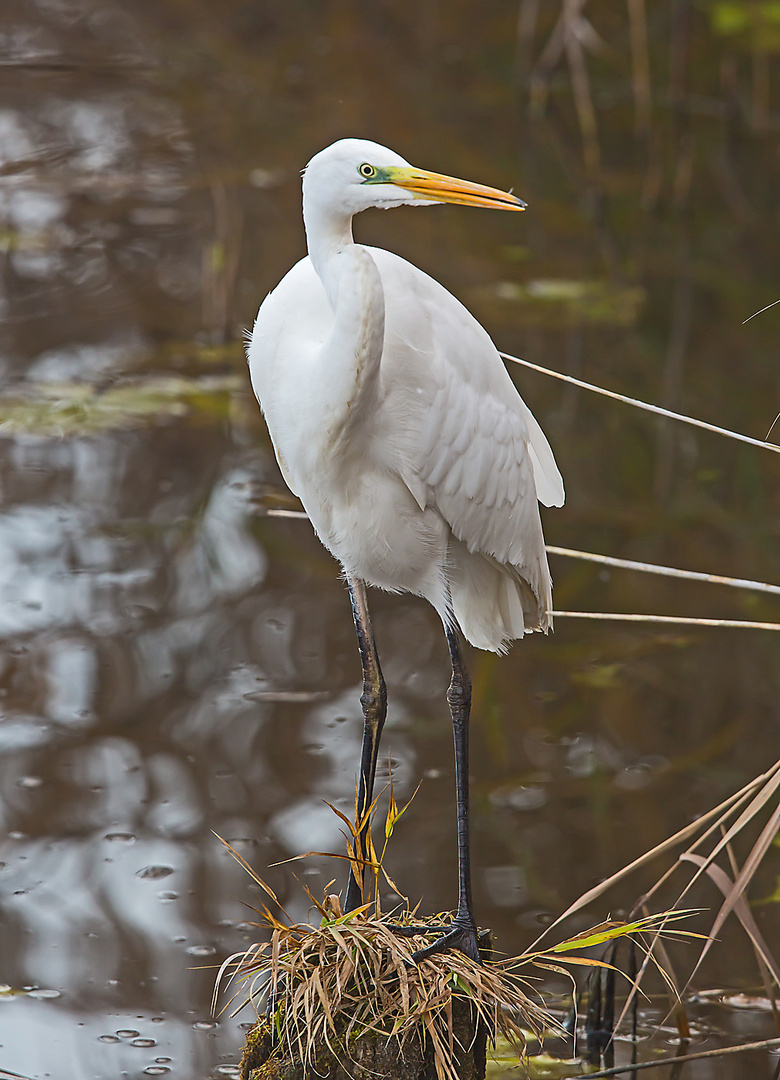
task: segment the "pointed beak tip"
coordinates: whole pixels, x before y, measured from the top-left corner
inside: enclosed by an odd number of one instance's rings
[[[511,192],[505,191],[449,176],[410,168],[392,170],[391,182],[412,192],[415,197],[431,202],[452,203],[496,209],[519,211],[527,209],[527,204]]]

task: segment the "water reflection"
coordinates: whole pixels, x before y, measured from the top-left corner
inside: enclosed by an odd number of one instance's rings
[[[2,998],[3,1066],[30,1076],[225,1075],[243,1036],[237,1020],[210,1021],[211,965],[254,938],[253,911],[265,898],[213,834],[223,837],[263,874],[295,917],[306,917],[307,900],[280,859],[340,846],[338,823],[324,802],[350,807],[360,742],[359,671],[344,586],[306,523],[264,518],[262,506],[285,498],[234,335],[303,247],[296,172],[313,151],[341,134],[379,138],[422,165],[518,187],[532,206],[521,226],[458,210],[364,217],[359,236],[400,251],[465,299],[504,349],[761,437],[776,414],[776,320],[740,321],[775,297],[776,158],[772,138],[690,103],[684,120],[696,138],[682,166],[663,156],[666,118],[658,119],[659,147],[636,145],[621,75],[599,69],[600,91],[614,104],[599,117],[602,186],[583,172],[575,110],[560,87],[542,126],[517,117],[523,79],[512,66],[516,11],[486,12],[476,35],[469,10],[387,12],[351,3],[316,10],[287,4],[158,5],[154,10],[11,0],[3,25],[0,76],[0,372],[5,410],[0,435],[0,898],[4,980],[40,990]],[[477,910],[508,950],[519,949],[579,893],[723,798],[775,758],[779,667],[776,642],[735,632],[682,633],[563,624],[550,641],[526,641],[503,660],[475,653],[473,765]],[[567,479],[568,509],[546,519],[551,543],[777,581],[775,463],[704,436],[679,434],[526,374],[521,389],[548,431]],[[452,905],[455,876],[452,751],[444,703],[448,660],[435,616],[410,598],[377,596],[372,603],[392,703],[379,784],[387,782],[389,753],[399,802],[424,781],[387,854],[393,880],[428,909]],[[553,565],[558,606],[776,619],[772,602],[562,563]],[[714,71],[741,70],[740,42],[714,37],[697,8],[701,68],[690,72],[714,98],[723,90]],[[704,979],[742,982],[755,977],[742,943],[727,935]],[[315,858],[295,870],[316,894],[342,868]],[[189,396],[153,397],[146,380],[177,376]],[[235,373],[243,390],[212,393],[197,378]],[[717,1014],[712,1027],[758,1030],[754,1016]],[[755,908],[763,932],[776,945],[772,903]],[[588,11],[608,39],[615,19],[593,0]],[[651,878],[641,876],[613,904],[630,903]],[[668,49],[663,4],[652,47]],[[769,866],[756,895],[772,895],[775,868]],[[691,902],[715,904],[704,888]]]
[[[19,1000],[3,1005],[13,1015],[13,1031],[7,1019],[10,1038],[4,1034],[4,1051],[11,1060],[25,1060],[30,1076],[62,1074],[64,1053],[73,1075],[103,1077],[123,1074],[134,1076],[162,1076],[179,1071],[178,1063],[185,1062],[192,1072],[184,1075],[237,1076],[237,1070],[221,1046],[242,1041],[243,1031],[238,1024],[215,1024],[194,1011],[178,1022],[162,1015],[140,1016],[132,1011],[108,1010],[100,1019],[89,1013],[71,1012],[40,1000],[31,1001],[27,1016]],[[48,1032],[45,1041],[38,1036],[41,1028]]]

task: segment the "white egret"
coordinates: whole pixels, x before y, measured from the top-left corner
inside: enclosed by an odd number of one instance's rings
[[[538,505],[563,505],[563,483],[545,435],[516,390],[488,334],[459,301],[428,275],[393,253],[353,243],[352,216],[368,208],[451,203],[518,211],[526,205],[510,193],[414,168],[391,150],[369,141],[344,138],[312,157],[303,175],[303,213],[309,254],[293,267],[261,305],[247,350],[252,384],[264,414],[284,480],[301,501],[322,543],[341,562],[350,591],[363,671],[364,734],[358,789],[359,812],[370,806],[380,737],[386,710],[386,691],[369,619],[365,584],[425,596],[443,620],[453,675],[447,696],[454,729],[459,863],[458,911],[450,928],[416,958],[452,946],[477,959],[477,933],[471,899],[468,808],[468,727],[471,689],[458,631],[474,646],[502,653],[509,641],[551,626],[551,588]],[[362,886],[351,873],[346,901],[348,911],[361,903]]]

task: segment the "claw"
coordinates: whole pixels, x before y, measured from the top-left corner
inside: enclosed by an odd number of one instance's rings
[[[412,954],[412,959],[416,963],[437,953],[452,949],[457,949],[476,962],[480,962],[480,956],[477,929],[473,923],[460,923],[456,920],[439,938],[430,945]]]
[[[390,924],[394,933],[398,936],[403,937],[407,937],[420,936],[432,933],[444,934],[451,928],[451,924],[447,925],[424,924],[414,925],[400,925]]]

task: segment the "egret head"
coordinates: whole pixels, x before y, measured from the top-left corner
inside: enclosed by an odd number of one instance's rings
[[[492,188],[415,168],[397,154],[385,147],[367,140],[343,139],[331,145],[313,157],[304,171],[303,185],[304,203],[332,213],[352,215],[370,207],[388,208],[399,205],[428,205],[445,202],[512,210],[523,210],[526,204],[511,194]]]

